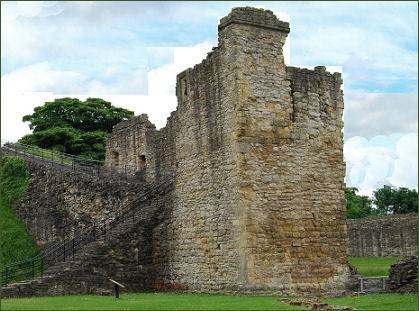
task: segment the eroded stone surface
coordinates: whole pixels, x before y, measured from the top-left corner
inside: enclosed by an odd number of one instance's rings
[[[26,225],[30,234],[34,237],[38,245],[42,248],[71,237],[90,228],[94,225],[99,226],[112,220],[118,214],[131,207],[133,203],[146,189],[146,183],[130,183],[116,179],[98,179],[96,176],[61,170],[57,167],[33,161],[28,161],[28,166],[31,177],[28,189],[22,200],[15,207],[16,211],[21,219]]]
[[[389,278],[387,282],[387,290],[391,292],[402,293],[418,293],[418,256],[411,256],[401,260],[390,267],[389,274]]]
[[[139,158],[146,161],[137,167],[145,170],[148,181],[157,180],[170,173],[176,173],[175,189],[171,194],[171,203],[166,205],[167,218],[153,230],[153,260],[156,276],[155,289],[185,289],[193,291],[309,293],[336,292],[344,290],[349,274],[346,259],[346,224],[345,220],[343,142],[342,129],[343,98],[340,73],[329,74],[322,65],[311,70],[284,66],[282,49],[289,30],[288,24],[280,21],[269,11],[250,8],[238,8],[221,20],[219,28],[219,43],[203,62],[177,75],[178,106],[168,119],[166,127],[157,132],[144,115],[118,126],[108,142],[107,165],[116,166],[128,159],[129,163],[137,163]]]

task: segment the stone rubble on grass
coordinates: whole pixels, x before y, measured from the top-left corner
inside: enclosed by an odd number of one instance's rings
[[[311,309],[309,310],[328,311],[346,311],[357,310],[353,308],[346,306],[331,306],[317,298],[301,298],[295,299],[283,298],[278,300],[280,301],[280,302],[295,306],[301,306]]]
[[[391,265],[389,273],[389,278],[387,282],[387,289],[389,292],[402,293],[418,293],[418,277],[417,279],[418,271],[418,256],[411,256],[401,260],[395,264]]]

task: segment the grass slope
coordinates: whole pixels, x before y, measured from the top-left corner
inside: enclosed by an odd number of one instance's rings
[[[398,257],[349,257],[349,262],[356,267],[359,273],[364,276],[387,276],[389,272],[389,269],[391,265],[397,262]]]
[[[81,296],[36,297],[32,298],[20,298],[6,299],[2,300],[2,306],[3,310],[102,310],[307,310],[301,307],[292,306],[279,302],[277,297],[236,296],[197,294],[154,293],[143,293],[141,294],[123,294],[119,300],[109,296],[95,296],[91,295]]]
[[[29,174],[25,160],[15,157],[3,157],[0,161],[0,225],[0,253],[1,264],[5,265],[31,257],[38,253],[38,248],[33,240],[27,231],[25,226],[20,220],[11,206],[20,199],[27,189],[29,182]]]
[[[367,294],[369,295],[364,295],[348,297],[334,298],[329,298],[325,299],[325,302],[331,305],[336,306],[350,306],[355,308],[358,310],[391,310],[395,311],[400,310],[418,310],[418,296],[411,294],[407,295],[393,294]]]

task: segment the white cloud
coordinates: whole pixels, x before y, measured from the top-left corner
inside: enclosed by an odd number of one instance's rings
[[[59,14],[64,10],[64,6],[57,1],[1,1],[1,16],[3,20],[8,21],[12,21],[20,17],[24,17],[28,18],[38,16],[42,17],[46,17]]]
[[[87,91],[86,85],[87,81],[86,77],[76,72],[68,71],[64,71],[52,68],[51,64],[45,63],[39,63],[21,68],[2,76],[2,90],[5,94],[28,92],[50,92],[52,91],[60,93],[67,93],[73,91],[83,92]]]
[[[350,92],[345,95],[345,108],[344,112],[345,122],[345,130],[344,128],[345,139],[355,136],[361,136],[369,138],[379,135],[389,135],[393,133],[409,133],[418,131],[418,100],[417,93],[354,93]]]
[[[174,47],[174,62],[149,71],[148,76],[146,72],[142,70],[127,71],[120,67],[111,67],[104,71],[101,76],[102,80],[93,80],[77,72],[56,69],[49,63],[39,63],[21,68],[3,75],[1,80],[2,138],[14,141],[26,134],[30,133],[28,126],[21,121],[24,115],[32,113],[35,107],[43,105],[45,101],[49,101],[64,97],[74,97],[84,100],[88,97],[99,97],[112,102],[116,106],[132,110],[136,115],[147,112],[151,121],[159,128],[164,126],[167,118],[176,108],[177,99],[175,94],[176,76],[180,72],[201,62],[212,49],[212,43],[204,42],[191,47]],[[148,94],[141,90],[148,86]]]
[[[202,62],[202,60],[206,58],[207,54],[212,50],[213,44],[209,42],[203,42],[190,47],[174,47],[173,50],[174,57],[173,58],[173,63],[170,63],[149,71],[148,76],[148,95],[155,95],[162,94],[175,96],[176,78],[177,74]]]
[[[2,75],[2,89],[7,95],[25,92],[49,92],[65,94],[118,94],[145,93],[147,85],[147,71],[144,69],[135,69],[127,70],[124,68],[112,67],[108,69],[100,75],[100,79],[92,79],[79,72],[58,69],[53,67],[50,63],[44,62],[23,67],[9,73]]]
[[[397,187],[418,187],[418,168],[417,164],[418,160],[418,148],[417,141],[419,136],[415,133],[403,134],[379,135],[369,140],[364,137],[356,136],[349,139],[345,142],[344,149],[344,154],[347,167],[346,178],[346,182],[348,186],[360,188],[362,194],[371,195],[373,190],[384,185],[391,185]]]
[[[22,122],[22,116],[33,113],[34,107],[41,106],[47,101],[52,101],[56,98],[52,92],[30,92],[9,94],[5,94],[2,86],[1,101],[1,140],[15,141],[27,134],[31,133],[27,124]]]

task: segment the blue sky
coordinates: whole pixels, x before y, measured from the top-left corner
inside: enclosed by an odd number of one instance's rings
[[[111,100],[115,104],[133,109],[136,113],[147,112],[158,127],[163,126],[166,118],[176,105],[174,97],[174,80],[176,73],[200,61],[211,48],[217,45],[217,21],[236,6],[255,6],[269,9],[279,16],[285,13],[290,19],[290,66],[342,66],[345,98],[345,157],[347,161],[347,183],[369,191],[382,184],[417,187],[417,146],[417,142],[418,36],[418,6],[416,2],[166,2],[104,2],[86,1],[80,2],[50,1],[18,2],[2,1],[1,10],[2,138],[14,140],[28,132],[27,126],[20,121],[20,117],[45,101],[65,95],[77,97],[99,96]],[[416,164],[408,173],[406,167]]]

